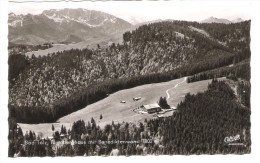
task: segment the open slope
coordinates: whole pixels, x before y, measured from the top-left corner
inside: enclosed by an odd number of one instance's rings
[[[135,123],[142,122],[146,119],[151,119],[156,114],[138,114],[132,110],[144,104],[148,104],[157,102],[161,96],[163,97],[167,97],[167,91],[169,96],[168,102],[170,106],[177,106],[184,98],[187,93],[195,94],[207,90],[208,85],[212,80],[207,80],[191,83],[184,82],[185,78],[179,78],[181,79],[172,80],[168,82],[159,83],[153,84],[149,84],[119,91],[115,93],[111,94],[106,98],[90,105],[80,110],[63,117],[58,120],[57,123],[25,124],[19,123],[20,126],[24,132],[31,130],[37,133],[41,132],[45,136],[51,136],[53,132],[52,132],[51,128],[52,124],[54,124],[56,130],[60,130],[61,126],[62,125],[66,126],[67,129],[72,127],[73,122],[81,119],[85,121],[90,121],[92,117],[96,120],[96,123],[102,127],[111,122],[114,121],[115,123],[120,122],[130,122]],[[133,101],[133,97],[139,97],[143,97],[138,101]],[[99,118],[101,113],[103,117],[102,121]],[[119,102],[123,100],[127,102],[124,104]],[[220,79],[225,80],[225,77]]]

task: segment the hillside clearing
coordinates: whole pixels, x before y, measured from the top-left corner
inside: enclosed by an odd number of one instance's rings
[[[52,124],[54,124],[55,130],[59,131],[62,125],[66,126],[67,129],[71,128],[72,124],[76,121],[81,119],[85,121],[90,121],[93,116],[96,122],[100,127],[104,127],[105,125],[114,121],[115,123],[122,122],[130,122],[135,123],[142,122],[146,119],[150,119],[153,118],[154,114],[138,114],[132,110],[144,104],[149,104],[157,102],[161,96],[163,97],[167,97],[166,91],[170,97],[167,101],[169,105],[175,107],[182,101],[187,93],[195,94],[207,90],[208,85],[212,80],[207,80],[190,83],[184,82],[186,78],[179,78],[181,79],[172,80],[168,82],[159,83],[153,84],[149,84],[119,91],[115,93],[111,94],[106,98],[90,105],[78,111],[72,113],[59,119],[56,123],[27,124],[18,123],[24,132],[31,130],[37,133],[42,132],[44,137],[46,136],[52,136],[53,131],[51,129]],[[138,101],[133,101],[133,97],[143,97]],[[101,121],[99,118],[102,113],[103,118]],[[119,103],[122,101],[126,101],[126,103]],[[225,78],[221,78],[221,80],[225,80]]]

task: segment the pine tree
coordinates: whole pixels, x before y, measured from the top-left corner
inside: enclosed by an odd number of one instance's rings
[[[55,129],[54,125],[52,123],[52,131],[56,130]]]
[[[170,107],[167,102],[166,97],[162,98],[164,97],[160,97],[159,102],[158,104],[163,108],[170,108]]]

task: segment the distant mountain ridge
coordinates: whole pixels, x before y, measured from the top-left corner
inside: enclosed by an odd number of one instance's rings
[[[9,13],[8,18],[9,35],[8,37],[10,42],[14,43],[31,44],[40,44],[48,42],[78,42],[86,40],[93,38],[101,38],[115,33],[124,31],[132,26],[131,24],[124,20],[103,12],[93,10],[81,9],[52,9],[50,10],[46,10],[41,13],[42,14],[36,15],[29,14],[25,15],[17,15],[13,13]]]
[[[234,23],[237,23],[245,21],[244,20],[240,18],[237,18],[231,21]]]
[[[219,23],[226,24],[237,23],[245,21],[244,20],[240,18],[235,19],[231,21],[231,20],[226,19],[222,18],[217,18],[212,16],[208,18],[201,21],[199,22],[204,23]]]

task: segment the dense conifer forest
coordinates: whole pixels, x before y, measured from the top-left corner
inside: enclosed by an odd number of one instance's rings
[[[235,63],[231,65],[218,68],[212,70],[206,71],[201,72],[188,77],[188,82],[193,82],[210,79],[214,78],[225,77],[229,78],[230,79],[237,80],[237,78],[240,78],[245,80],[250,81],[250,62],[249,58],[238,63]]]

